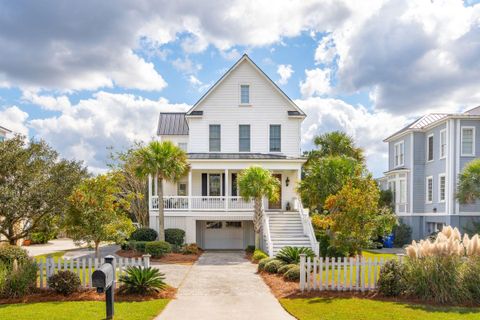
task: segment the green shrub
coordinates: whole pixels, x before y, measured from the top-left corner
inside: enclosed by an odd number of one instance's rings
[[[7,245],[3,246],[0,246],[0,261],[7,265],[10,269],[13,264],[13,261],[16,260],[20,264],[28,260],[29,258],[28,256],[28,252],[24,249],[20,247],[13,245]]]
[[[171,246],[168,242],[162,241],[154,241],[150,242],[147,242],[145,246],[145,252],[149,254],[153,257],[156,258],[160,258],[164,256],[166,254],[171,252]]]
[[[10,271],[6,264],[0,261],[0,295],[3,291],[3,287],[4,288],[7,277],[10,273]]]
[[[259,261],[263,259],[268,257],[268,255],[266,253],[259,249],[258,249],[254,251],[252,258],[255,261]]]
[[[45,244],[51,239],[49,235],[50,234],[48,234],[44,232],[33,232],[30,236],[31,243],[34,244]]]
[[[459,269],[461,265],[461,258],[457,256],[435,256],[433,257],[425,257],[420,259],[416,258],[410,258],[405,260],[405,281],[407,294],[411,295],[424,300],[432,300],[438,303],[450,303],[461,302],[465,300],[467,294],[461,280]]]
[[[184,246],[183,246],[181,250],[182,254],[198,254],[200,250],[200,249],[196,243],[191,243],[193,244],[188,244]]]
[[[254,253],[255,249],[255,246],[254,245],[250,245],[248,246],[247,246],[246,250],[245,248],[246,253]]]
[[[377,285],[378,285],[378,291],[385,296],[390,297],[395,297],[401,295],[405,290],[404,267],[402,263],[395,259],[387,261],[381,268]]]
[[[141,253],[145,253],[146,251],[146,244],[150,242],[144,241],[129,241],[129,246],[130,250],[134,250]]]
[[[310,248],[304,247],[296,247],[286,246],[288,247],[284,247],[277,253],[276,258],[288,264],[298,264],[300,261],[300,254],[306,254],[307,256],[308,257],[313,258],[315,257],[315,253]]]
[[[166,229],[165,232],[165,241],[171,244],[171,245],[175,245],[180,246],[184,244],[185,235],[185,231],[181,229],[178,229],[172,228],[170,229]]]
[[[154,241],[158,238],[158,233],[153,229],[149,228],[138,228],[130,235],[130,239],[136,241]]]
[[[292,281],[298,281],[300,278],[300,267],[297,265],[296,265],[292,267],[287,271],[285,272],[283,276],[285,280]]]
[[[57,293],[62,294],[66,296],[71,294],[79,290],[81,284],[79,276],[75,273],[68,270],[62,270],[64,271],[59,271],[53,275],[47,280],[49,287]]]
[[[402,247],[407,244],[408,244],[412,241],[411,234],[412,236],[412,231],[410,226],[406,224],[402,221],[400,221],[400,224],[395,226],[393,229],[393,233],[394,237],[393,243],[394,247]]]
[[[278,269],[285,264],[283,261],[276,259],[274,259],[265,264],[264,268],[264,272],[265,271],[269,273],[277,273]]]
[[[276,258],[272,258],[266,257],[268,258],[264,258],[259,261],[258,266],[258,271],[263,271],[266,264],[271,261],[275,259]]]
[[[284,274],[291,268],[297,266],[296,264],[286,264],[282,265],[279,269],[278,267],[277,273],[280,274]]]
[[[158,269],[150,267],[146,268],[138,266],[135,267],[128,267],[126,270],[124,275],[120,276],[119,280],[122,284],[120,288],[120,293],[133,294],[141,294],[143,295],[162,291],[166,287],[164,274],[159,271]]]
[[[460,270],[462,281],[463,286],[466,294],[467,294],[467,299],[471,302],[476,302],[480,301],[480,257],[475,256],[474,258],[473,256],[466,260],[463,264]]]
[[[27,259],[18,265],[17,269],[11,271],[5,280],[4,286],[2,291],[2,295],[6,297],[12,298],[16,298],[24,296],[30,293],[36,286],[37,274],[38,269],[36,264],[33,260]]]

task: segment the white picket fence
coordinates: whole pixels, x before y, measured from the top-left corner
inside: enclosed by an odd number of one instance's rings
[[[360,291],[375,290],[380,270],[386,261],[382,258],[378,259],[376,258],[352,257],[324,258],[320,257],[310,258],[302,254],[300,258],[300,288],[302,292],[306,290],[308,291],[315,290],[322,291],[326,290],[339,291]]]
[[[60,259],[62,258],[55,259],[49,256],[45,259],[35,259],[38,267],[37,287],[42,288],[48,288],[48,284],[47,279],[58,271],[63,270],[68,270],[77,274],[80,278],[82,287],[91,288],[92,286],[91,276],[94,271],[105,262],[105,258],[88,258]],[[124,274],[127,267],[134,266],[150,267],[150,255],[144,255],[140,258],[115,258],[113,262],[114,262],[116,284],[117,288],[120,284],[118,280],[120,276]]]

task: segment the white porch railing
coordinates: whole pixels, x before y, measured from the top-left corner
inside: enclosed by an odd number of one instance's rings
[[[230,196],[228,197],[222,196],[164,196],[164,209],[170,211],[205,211],[209,210],[230,211],[249,211],[254,209],[253,201],[245,201],[242,197],[236,196]],[[159,210],[159,203],[158,196],[151,196],[150,209],[153,210]]]
[[[263,213],[262,226],[263,236],[266,246],[266,250],[269,257],[273,257],[273,244],[271,238],[269,222],[269,218],[267,214],[265,212]]]
[[[316,239],[315,232],[313,228],[309,214],[309,211],[304,209],[301,200],[297,199],[295,199],[295,205],[298,210],[300,214],[301,219],[304,233],[308,236],[313,250],[315,252],[316,256],[319,256],[319,243]]]

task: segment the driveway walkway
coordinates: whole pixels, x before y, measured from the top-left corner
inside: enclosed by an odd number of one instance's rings
[[[243,252],[205,252],[192,267],[181,284],[176,299],[170,302],[165,309],[156,319],[174,319],[178,320],[189,319],[201,320],[206,319],[210,320],[225,319],[231,320],[242,319],[261,319],[290,320],[294,318],[285,311],[256,272],[256,266],[245,259]]]

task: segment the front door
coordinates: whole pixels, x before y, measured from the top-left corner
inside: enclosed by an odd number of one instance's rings
[[[278,179],[280,183],[279,182],[278,197],[278,201],[274,201],[276,202],[269,201],[269,209],[282,209],[282,175],[280,174],[273,174],[274,177]]]

